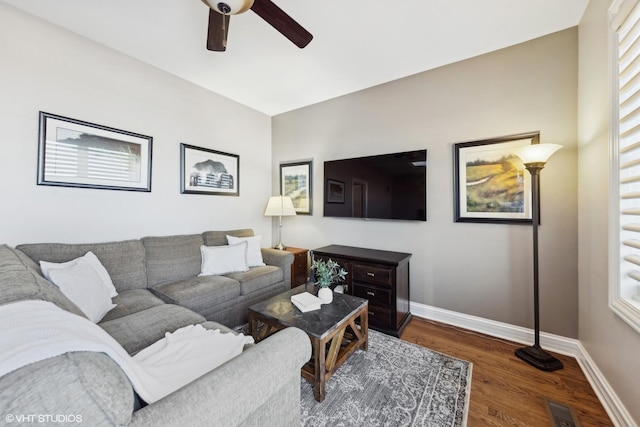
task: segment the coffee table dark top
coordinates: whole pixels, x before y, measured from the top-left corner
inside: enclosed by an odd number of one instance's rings
[[[369,303],[366,299],[338,293],[334,293],[333,303],[323,304],[320,309],[303,313],[291,303],[291,296],[305,291],[305,284],[295,288],[249,307],[249,311],[256,313],[266,318],[274,320],[287,327],[298,327],[314,338],[321,339],[331,332],[343,321]],[[315,294],[314,286],[309,283],[307,292]]]

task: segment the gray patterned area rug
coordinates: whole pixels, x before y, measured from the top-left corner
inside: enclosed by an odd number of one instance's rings
[[[447,426],[454,427],[466,425],[471,380],[472,364],[369,329],[369,340],[368,351],[357,350],[326,383],[326,399],[320,404],[314,398],[312,383],[301,379],[301,425],[306,426]]]

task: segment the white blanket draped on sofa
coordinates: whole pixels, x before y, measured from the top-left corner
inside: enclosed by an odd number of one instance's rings
[[[200,325],[190,325],[179,329],[131,357],[120,344],[99,326],[84,318],[63,310],[50,302],[40,301],[21,301],[0,306],[0,377],[24,366],[68,352],[87,351],[106,353],[121,367],[142,399],[149,403],[153,403],[241,353],[244,345],[253,342],[252,337],[229,333],[223,334],[218,330],[208,330]]]

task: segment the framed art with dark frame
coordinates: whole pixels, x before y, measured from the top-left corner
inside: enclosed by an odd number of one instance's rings
[[[336,203],[340,204],[344,203],[345,199],[345,182],[330,179],[326,179],[326,189],[325,191],[327,203]]]
[[[312,160],[296,162],[286,163],[280,163],[280,181],[281,195],[290,197],[292,201],[297,214],[312,215]]]
[[[530,224],[532,220],[531,191],[531,177],[518,157],[511,152],[515,148],[539,143],[539,132],[531,132],[483,140],[454,144],[454,221],[459,222],[502,223],[519,223]]]
[[[239,196],[239,155],[221,152],[211,149],[180,143],[180,160],[181,194],[197,194]]]
[[[39,117],[38,175],[37,185],[149,192],[151,191],[151,181],[152,137],[44,112],[40,111]]]

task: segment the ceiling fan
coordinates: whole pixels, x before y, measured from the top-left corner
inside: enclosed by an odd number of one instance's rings
[[[230,15],[240,14],[250,9],[281,33],[300,48],[304,48],[314,37],[292,18],[270,0],[201,0],[210,8],[209,15],[209,23],[207,41],[207,49],[213,51],[225,51],[229,25]]]

